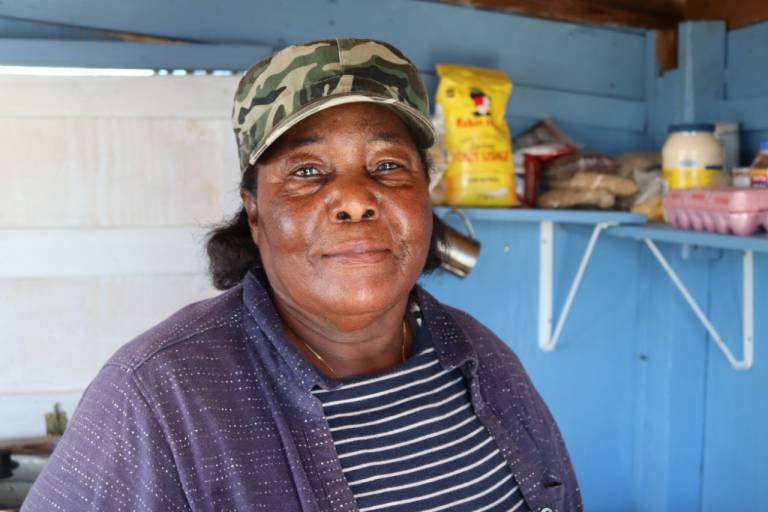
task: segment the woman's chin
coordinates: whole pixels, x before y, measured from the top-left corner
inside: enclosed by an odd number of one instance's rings
[[[397,302],[407,295],[412,284],[404,283],[401,275],[391,275],[386,278],[379,278],[373,279],[368,276],[349,279],[337,283],[329,282],[323,289],[318,291],[323,297],[325,304],[331,306],[336,313],[353,316],[371,314],[375,313],[379,314],[394,306]]]

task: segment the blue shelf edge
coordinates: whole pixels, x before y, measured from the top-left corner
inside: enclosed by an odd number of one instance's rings
[[[619,211],[566,210],[541,209],[503,208],[459,208],[473,221],[524,222],[534,222],[549,221],[566,224],[595,224],[605,222],[610,222],[620,224],[626,224],[641,225],[647,223],[646,215]],[[444,216],[451,208],[441,206],[433,208],[439,218]]]
[[[727,235],[698,231],[680,229],[665,225],[648,225],[644,226],[619,226],[606,229],[605,235],[638,240],[649,239],[656,241],[716,248],[745,251],[750,250],[754,252],[768,253],[768,235],[746,236]]]
[[[684,230],[666,225],[648,225],[646,215],[617,211],[534,209],[512,208],[459,208],[473,221],[514,222],[537,222],[548,221],[564,224],[596,224],[605,222],[619,224],[605,229],[605,234],[610,236],[637,240],[650,239],[656,241],[742,251],[750,250],[754,252],[768,253],[768,234],[749,236],[728,235],[690,230]],[[433,209],[440,218],[449,213],[450,207],[440,206]]]

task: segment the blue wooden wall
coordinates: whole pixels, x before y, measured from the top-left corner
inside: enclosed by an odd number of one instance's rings
[[[768,388],[768,309],[768,255],[763,254],[756,259],[756,311],[756,364],[752,371],[735,375],[726,368],[709,347],[704,393],[706,406],[703,422],[706,426],[702,457],[702,501],[704,510],[713,511],[738,503],[763,509],[768,499],[768,489],[764,484],[768,479],[768,435],[765,427],[768,423],[768,396],[761,391]],[[727,32],[723,95],[721,102],[721,118],[741,121],[742,164],[748,165],[756,153],[759,141],[768,137],[768,22]],[[726,336],[735,340],[740,334],[740,326],[731,320],[739,315],[741,273],[737,254],[727,253],[721,258],[710,263],[710,306],[714,320],[724,326]]]
[[[729,32],[727,38],[727,67],[725,77],[725,92],[722,107],[722,116],[742,121],[742,163],[748,165],[755,156],[760,140],[768,139],[768,23],[762,23]]]
[[[517,85],[509,106],[509,120],[514,132],[545,116],[556,117],[577,140],[604,151],[622,151],[645,146],[645,35],[644,31],[596,28],[538,20],[482,10],[411,0],[395,0],[374,3],[349,0],[287,0],[280,2],[233,0],[218,2],[191,1],[182,8],[177,3],[140,0],[128,3],[113,2],[107,10],[99,0],[41,0],[33,2],[0,3],[0,54],[0,62],[7,64],[87,65],[97,67],[174,67],[186,70],[197,57],[198,68],[243,69],[275,49],[293,42],[344,35],[376,38],[392,42],[412,58],[432,89],[436,86],[434,67],[440,61],[499,67],[507,71]],[[182,39],[196,44],[167,45],[155,44],[151,52],[138,43],[115,43],[107,31],[120,31]],[[52,27],[51,22],[89,29]]]
[[[759,79],[767,68],[768,24],[727,33],[720,24],[694,24],[681,27],[681,69],[656,77],[652,33],[551,22],[456,6],[410,0],[367,2],[347,0],[265,2],[244,0],[169,2],[146,0],[113,3],[105,10],[102,0],[38,0],[34,2],[0,2],[0,64],[241,69],[279,47],[295,41],[343,35],[380,38],[393,43],[414,59],[430,88],[435,88],[434,65],[440,61],[499,67],[507,71],[516,85],[507,112],[513,133],[542,117],[555,117],[569,134],[590,148],[611,153],[661,147],[668,123],[717,114],[744,122],[748,154],[768,129],[768,81]],[[556,352],[544,354],[537,349],[538,224],[483,221],[476,225],[484,249],[477,268],[467,280],[436,274],[424,280],[427,287],[445,301],[466,309],[494,329],[518,353],[559,422],[572,455],[588,511],[715,510],[723,506],[759,508],[767,500],[768,448],[765,443],[768,399],[760,392],[768,382],[768,325],[766,317],[768,262],[763,255],[756,260],[756,357],[754,369],[742,373],[730,369],[650,254],[637,242],[607,237],[600,240]],[[738,253],[694,250],[685,256],[678,245],[664,244],[661,248],[734,349],[738,352],[741,283]],[[555,312],[559,311],[589,234],[589,228],[557,226],[555,243]],[[183,39],[188,43],[150,46],[115,41],[106,31],[116,30]]]
[[[559,423],[568,445],[583,492],[586,510],[605,511],[634,510],[635,421],[639,390],[637,381],[640,365],[636,349],[636,298],[640,281],[635,274],[640,253],[636,244],[609,238],[600,241],[575,302],[557,350],[552,353],[543,353],[537,348],[538,268],[538,247],[539,225],[532,223],[478,222],[476,226],[483,245],[479,265],[466,280],[440,275],[427,278],[428,288],[444,300],[465,309],[492,327],[519,355]],[[589,228],[557,226],[555,236],[555,313],[559,312],[589,235]]]
[[[637,337],[638,351],[647,354],[637,384],[639,391],[635,461],[638,510],[699,509],[709,511],[738,507],[762,509],[768,498],[768,490],[763,483],[768,476],[768,448],[764,427],[768,418],[768,399],[760,391],[768,385],[766,342],[768,338],[768,312],[766,290],[768,282],[768,259],[764,253],[755,258],[755,365],[750,371],[733,371],[647,253],[640,258],[639,276],[644,282],[637,297],[638,311],[637,324],[650,326]],[[749,165],[760,140],[768,136],[768,85],[763,79],[768,58],[768,22],[728,32],[721,22],[683,24],[680,28],[680,68],[650,81],[649,135],[655,146],[663,143],[670,122],[713,122],[721,119],[741,122],[742,164]],[[741,253],[732,251],[693,250],[688,260],[681,258],[681,246],[667,245],[665,251],[715,325],[738,358],[741,349],[742,281]],[[658,489],[652,493],[642,492],[649,488]]]

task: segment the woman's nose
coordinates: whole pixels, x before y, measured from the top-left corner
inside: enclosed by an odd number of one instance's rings
[[[363,181],[363,179],[354,178],[338,177],[336,181],[332,196],[329,212],[331,222],[339,223],[344,222],[357,222],[377,219],[379,215],[379,209],[376,198]]]
[[[337,211],[335,217],[337,221],[346,221],[363,220],[372,219],[376,217],[376,213],[375,209],[368,208],[363,211],[362,215],[358,216],[356,211],[350,214],[347,210],[341,210]]]

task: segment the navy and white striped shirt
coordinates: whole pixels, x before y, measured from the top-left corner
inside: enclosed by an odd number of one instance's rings
[[[414,511],[528,511],[522,495],[505,460],[493,439],[474,413],[464,378],[459,369],[445,370],[439,363],[427,332],[412,322],[416,335],[412,358],[393,369],[349,380],[335,390],[316,389],[313,393],[321,400],[344,474],[362,512],[378,510],[387,512]]]

